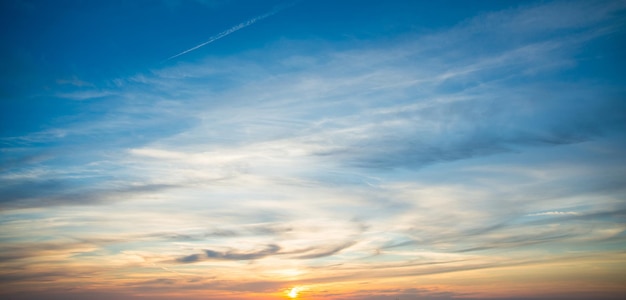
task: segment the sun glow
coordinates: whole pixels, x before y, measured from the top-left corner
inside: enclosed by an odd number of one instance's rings
[[[289,297],[294,299],[297,298],[298,294],[301,290],[301,288],[297,287],[295,287],[291,289],[288,293],[288,295]]]

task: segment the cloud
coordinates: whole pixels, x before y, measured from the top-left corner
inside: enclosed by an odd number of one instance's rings
[[[30,243],[13,243],[0,249],[0,263],[19,262],[19,260],[29,259],[48,256],[63,256],[73,252],[79,252],[83,251],[87,252],[96,248],[93,244],[81,242],[69,242],[56,242],[38,243],[34,242]]]
[[[370,289],[366,289],[353,293],[343,295],[341,294],[329,292],[319,293],[318,297],[322,297],[326,299],[343,300],[357,299],[370,300],[381,300],[404,299],[429,299],[434,300],[455,299],[460,295],[453,293],[434,290],[411,288],[413,289],[382,289],[378,290]]]
[[[177,259],[178,262],[186,263],[190,263],[200,261],[201,259],[201,255],[199,254],[193,254],[191,255],[190,255],[183,257]]]
[[[194,263],[206,260],[221,260],[228,261],[251,260],[255,260],[273,256],[287,256],[296,259],[316,259],[334,255],[345,249],[346,249],[355,244],[355,242],[348,242],[338,245],[334,245],[316,246],[304,248],[297,248],[293,249],[289,248],[285,248],[278,245],[272,244],[267,245],[264,249],[253,251],[247,251],[231,250],[223,251],[208,249],[204,249],[204,255],[198,254],[193,254],[177,258],[176,261],[182,263]]]
[[[303,122],[298,125],[318,124],[314,131],[304,130],[299,137],[281,141],[283,148],[302,149],[303,153],[343,162],[351,166],[373,168],[419,167],[433,163],[459,160],[511,151],[521,146],[560,145],[583,142],[612,127],[611,122],[592,117],[601,113],[620,123],[619,117],[601,107],[616,107],[587,101],[587,96],[600,93],[600,89],[586,87],[562,86],[562,91],[555,97],[551,91],[555,83],[526,83],[532,76],[531,70],[542,66],[546,61],[567,63],[568,51],[582,45],[581,40],[565,38],[548,41],[533,41],[528,45],[509,45],[495,54],[496,58],[485,55],[460,59],[449,59],[453,54],[439,48],[437,60],[419,50],[412,54],[390,55],[395,49],[377,49],[362,52],[333,53],[325,59],[316,58],[319,67],[300,73],[295,71],[250,83],[245,89],[224,95],[243,106],[228,113],[237,117],[231,122],[206,124],[225,128],[233,139],[246,138],[264,139],[264,135],[247,135],[244,130],[253,128],[259,132],[275,132],[278,139],[290,133],[287,123],[296,118]],[[249,102],[244,99],[254,99],[253,95],[266,95],[268,90],[281,91],[273,94],[265,101]],[[420,61],[429,68],[418,69],[413,60]],[[399,94],[393,102],[383,100],[385,96]],[[336,110],[335,115],[322,112],[322,107]],[[289,105],[289,115],[280,109],[281,105]],[[305,102],[316,98],[323,99],[314,105]],[[576,101],[577,105],[563,107],[569,101]],[[194,76],[196,72],[191,68],[184,73]],[[447,43],[462,44],[463,40],[452,40]],[[350,108],[357,108],[359,114],[350,113]],[[239,65],[241,61],[231,61],[231,65]],[[169,78],[183,81],[188,77]],[[556,66],[557,71],[569,66]],[[302,101],[291,101],[286,99],[302,99]],[[412,45],[400,45],[411,49]],[[364,67],[362,61],[369,62]],[[209,115],[202,118],[214,118]]]
[[[214,260],[231,260],[235,261],[244,260],[254,260],[263,258],[267,256],[273,255],[278,253],[282,248],[277,245],[271,244],[267,245],[265,249],[255,251],[247,252],[243,252],[231,250],[227,251],[219,251],[208,249],[204,249],[204,255],[194,254],[177,259],[178,262],[186,263],[197,262],[205,259]]]
[[[90,100],[108,98],[115,96],[112,91],[100,90],[95,90],[90,90],[75,91],[68,93],[61,93],[56,95],[57,97],[65,99],[78,100],[76,101]]]
[[[226,260],[252,260],[262,258],[276,253],[280,251],[280,247],[276,245],[268,245],[265,249],[257,251],[251,252],[242,252],[232,251],[220,252],[209,249],[205,250],[206,255],[209,259]]]
[[[112,203],[109,201],[119,201],[141,195],[151,194],[168,189],[175,188],[177,185],[165,184],[132,184],[116,182],[100,182],[100,186],[89,186],[89,180],[70,178],[55,177],[48,175],[44,178],[28,178],[6,179],[0,180],[3,185],[0,189],[0,207],[11,208],[43,207],[65,205],[89,205],[105,203]]]
[[[350,242],[328,249],[319,250],[312,252],[314,253],[308,253],[303,255],[295,256],[295,258],[300,259],[311,259],[324,257],[333,255],[345,249],[346,249],[355,244],[355,242]],[[311,251],[306,251],[309,252]]]
[[[94,87],[96,86],[92,83],[88,82],[82,80],[76,76],[72,76],[71,78],[65,79],[58,79],[57,78],[56,83],[60,85],[72,85],[78,87]]]
[[[565,212],[559,211],[549,211],[551,212],[546,212],[529,214],[526,216],[554,216],[573,215],[580,215],[580,213],[576,212],[569,211]]]

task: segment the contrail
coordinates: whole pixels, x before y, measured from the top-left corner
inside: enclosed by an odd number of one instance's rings
[[[208,40],[198,45],[172,56],[164,61],[168,61],[175,58],[195,50],[213,42],[222,38],[239,30],[249,26],[259,21],[269,17],[277,13],[286,8],[295,4],[297,2],[292,2],[285,5],[281,5],[277,6],[269,12],[265,14],[255,17],[247,21],[243,22],[224,31],[212,37]]]

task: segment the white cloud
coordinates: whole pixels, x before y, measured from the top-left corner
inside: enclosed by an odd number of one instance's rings
[[[568,211],[552,211],[548,212],[545,212],[529,214],[526,216],[557,216],[572,215],[577,216],[582,215],[578,212]]]

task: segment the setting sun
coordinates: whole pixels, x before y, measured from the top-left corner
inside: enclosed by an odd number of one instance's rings
[[[297,298],[298,294],[299,293],[301,289],[299,287],[295,287],[293,288],[289,291],[288,296],[291,298]]]

